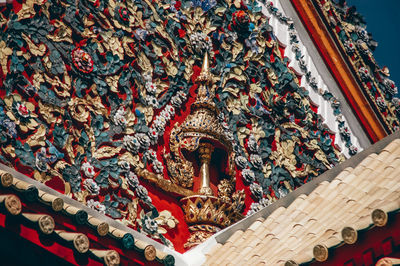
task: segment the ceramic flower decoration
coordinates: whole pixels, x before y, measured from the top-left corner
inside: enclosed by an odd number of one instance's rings
[[[343,156],[334,144],[334,136],[319,117],[305,89],[300,86],[298,78],[288,65],[283,48],[277,41],[272,28],[257,1],[195,1],[105,0],[89,1],[57,0],[37,1],[25,0],[12,6],[0,6],[0,41],[1,61],[0,84],[0,161],[91,207],[140,231],[180,251],[184,250],[184,243],[173,239],[188,239],[193,226],[187,223],[180,199],[196,192],[197,183],[188,181],[181,186],[175,185],[173,172],[184,172],[199,176],[200,156],[204,162],[208,146],[195,137],[179,143],[178,127],[195,113],[196,97],[202,93],[208,97],[207,107],[213,108],[215,115],[213,122],[220,142],[229,147],[215,146],[209,172],[219,174],[220,179],[209,182],[221,201],[232,205],[230,216],[240,210],[235,219],[241,218],[280,198],[343,160]],[[199,77],[205,56],[208,60],[207,75]],[[326,98],[339,110],[340,104],[328,93],[323,92]],[[389,80],[384,85],[389,94],[396,89]],[[386,109],[385,100],[377,98],[378,107]],[[364,32],[356,31],[360,38],[366,38]],[[349,137],[343,126],[343,138]],[[356,151],[348,139],[346,145]],[[169,159],[177,164],[168,165]],[[226,217],[220,221],[229,223]]]

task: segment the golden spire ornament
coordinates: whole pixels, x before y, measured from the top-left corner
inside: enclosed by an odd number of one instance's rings
[[[184,197],[180,200],[191,235],[184,248],[191,248],[203,242],[214,233],[236,221],[242,218],[242,216],[231,199],[233,190],[225,194],[220,191],[221,182],[229,183],[233,189],[235,180],[233,175],[227,178],[225,174],[213,172],[215,176],[211,176],[210,167],[214,167],[212,157],[217,155],[216,150],[221,154],[221,150],[227,154],[229,170],[233,174],[233,151],[232,146],[225,136],[223,128],[218,119],[219,111],[214,103],[215,91],[214,77],[210,70],[210,62],[209,55],[205,51],[200,74],[195,81],[197,88],[197,94],[190,113],[182,124],[175,126],[170,135],[170,150],[173,157],[169,154],[165,156],[171,180],[178,185],[193,189],[194,195]],[[196,152],[199,161],[192,163],[186,159],[182,152],[183,149],[190,153]],[[193,163],[198,164],[199,168],[199,176],[194,175]],[[193,188],[194,182],[198,185]]]
[[[206,51],[203,60],[201,71],[199,75],[196,80],[196,83],[198,83],[198,91],[194,105],[195,108],[197,104],[198,105],[205,105],[211,108],[216,112],[215,105],[213,101],[215,94],[215,92],[213,86],[213,76],[210,70],[209,61],[209,57],[207,52]]]

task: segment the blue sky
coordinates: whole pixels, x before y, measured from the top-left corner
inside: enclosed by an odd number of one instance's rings
[[[374,39],[378,42],[378,46],[374,53],[375,58],[380,67],[387,66],[390,71],[390,77],[400,89],[400,20],[399,22],[400,14],[400,0],[346,0],[349,6],[355,5],[358,12],[363,15],[367,23],[367,31],[372,33]]]

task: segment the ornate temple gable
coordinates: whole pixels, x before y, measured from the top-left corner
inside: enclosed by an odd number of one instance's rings
[[[193,244],[244,216],[249,215],[268,205],[342,161],[345,157],[336,144],[345,147],[343,153],[355,153],[358,144],[343,120],[329,129],[331,118],[339,119],[337,102],[333,95],[321,94],[330,105],[316,106],[313,92],[306,89],[313,85],[312,66],[299,60],[298,66],[289,67],[288,49],[295,41],[285,48],[278,41],[275,31],[258,2],[222,1],[120,1],[28,0],[1,7],[0,18],[1,35],[0,110],[0,161],[60,192],[180,252],[184,252],[188,239],[194,239]],[[271,7],[269,12],[279,20],[284,19]],[[286,21],[282,26],[287,27],[294,37],[290,22]],[[309,82],[304,81],[298,70],[302,70]],[[324,119],[319,115],[333,111]],[[305,52],[294,50],[295,55]],[[311,74],[304,67],[310,68]]]
[[[397,96],[398,91],[396,86],[390,78],[388,67],[380,68],[373,56],[373,50],[377,47],[377,42],[373,40],[371,35],[366,30],[366,25],[362,16],[358,13],[354,7],[348,7],[345,1],[316,0],[312,3],[332,36],[351,71],[370,105],[388,133],[396,131],[399,127],[399,100]]]

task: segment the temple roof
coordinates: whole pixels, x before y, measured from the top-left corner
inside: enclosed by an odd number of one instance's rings
[[[397,132],[341,165],[337,167],[342,169],[338,174],[335,168],[327,172],[311,183],[302,187],[297,196],[288,195],[289,205],[279,201],[261,211],[251,222],[244,220],[236,224],[237,229],[244,223],[249,227],[232,231],[228,229],[220,234],[216,239],[227,239],[215,245],[207,255],[207,265],[226,265],[239,262],[243,265],[255,265],[261,263],[268,265],[276,265],[280,264],[293,265],[309,262],[314,260],[321,261],[329,260],[330,249],[346,244],[354,244],[357,240],[357,233],[386,225],[388,221],[388,215],[400,209],[399,193],[400,189],[400,134]],[[387,145],[382,149],[383,143]],[[360,162],[360,157],[364,157]]]
[[[71,263],[78,263],[83,255],[89,264],[93,263],[93,259],[108,265],[116,265],[130,263],[143,263],[154,265],[175,265],[174,256],[163,251],[166,247],[109,218],[102,214],[87,207],[82,204],[63,195],[54,190],[47,187],[1,164],[0,169],[1,184],[0,189],[0,202],[2,206],[0,213],[0,227],[13,232],[15,228],[24,228],[24,232],[16,231],[21,237],[58,256]],[[42,245],[42,241],[49,241],[53,244]],[[13,223],[7,223],[11,216]]]

